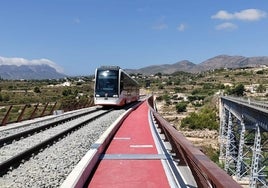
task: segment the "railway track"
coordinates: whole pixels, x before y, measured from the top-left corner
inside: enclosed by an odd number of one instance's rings
[[[40,187],[59,186],[64,180],[74,167],[90,148],[91,144],[99,138],[99,137],[119,115],[125,112],[125,109],[118,110],[108,109],[97,109],[79,113],[59,120],[54,120],[44,123],[39,123],[40,126],[32,128],[21,129],[16,133],[0,132],[0,166],[1,172],[0,183],[0,187],[28,187]],[[14,128],[11,132],[16,132]]]
[[[49,129],[58,125],[86,115],[97,111],[100,109],[95,108],[97,109],[93,109],[76,113],[72,113],[66,116],[64,116],[57,118],[45,121],[28,124],[28,125],[2,131],[0,131],[0,147],[7,144],[10,144],[12,141],[21,139],[22,137],[25,138],[30,136],[39,132],[41,132],[47,129]]]
[[[19,164],[21,160],[25,160],[29,158],[33,154],[37,153],[41,149],[54,142],[66,135],[86,124],[91,121],[102,116],[111,111],[112,110],[95,110],[90,113],[81,114],[61,120],[54,122],[35,128],[6,137],[0,140],[1,145],[0,152],[1,153],[0,162],[1,175],[8,171],[10,168],[15,166]]]
[[[29,132],[30,135],[32,129],[32,132],[36,132],[40,131],[38,129],[42,130],[41,126],[42,127],[46,128],[45,126],[49,127],[49,126],[54,124],[55,125],[68,121],[75,118],[79,118],[79,117],[93,112],[99,109],[96,107],[90,107],[92,108],[87,108],[68,112],[58,115],[54,115],[36,119],[30,120],[23,122],[16,123],[6,126],[4,126],[0,127],[0,145],[9,141],[13,139],[7,137],[17,137],[14,135],[21,133],[25,135],[27,134],[26,131],[30,131]],[[36,129],[35,131],[33,130]]]

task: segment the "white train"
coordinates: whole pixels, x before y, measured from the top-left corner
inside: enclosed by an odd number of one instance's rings
[[[103,66],[101,67],[96,69],[95,74],[94,101],[95,105],[108,106],[122,106],[128,103],[136,101],[139,99],[139,84],[127,74],[124,70],[117,66]]]

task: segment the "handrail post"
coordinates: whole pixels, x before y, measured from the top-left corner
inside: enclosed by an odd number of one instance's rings
[[[12,104],[9,108],[9,109],[3,119],[1,124],[2,126],[7,124],[9,115],[11,110],[13,106]]]
[[[57,104],[57,102],[55,102],[53,107],[52,108],[50,112],[50,115],[52,115],[54,110],[55,110],[55,108]]]
[[[36,106],[35,104],[35,108],[30,117],[30,119],[33,119],[35,116],[35,114],[38,108],[39,104],[38,102]]]
[[[25,112],[26,108],[28,105],[26,104],[23,108],[20,114],[17,119],[17,122],[20,122],[22,120],[24,112]]]
[[[48,106],[49,102],[47,102],[40,116],[41,117],[43,117]]]

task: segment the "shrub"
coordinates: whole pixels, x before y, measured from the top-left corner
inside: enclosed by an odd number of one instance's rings
[[[181,102],[176,105],[176,109],[177,113],[184,112],[185,112],[187,107],[187,103],[185,102]]]
[[[205,96],[199,95],[201,96],[197,95],[191,95],[193,96],[189,96],[187,97],[190,102],[197,100],[204,100],[205,98]]]
[[[163,96],[160,96],[156,97],[156,100],[159,101],[163,101]]]
[[[257,74],[264,74],[264,71],[262,70],[260,70],[255,73]]]
[[[34,90],[35,93],[41,93],[41,91],[39,87],[35,87]]]
[[[208,107],[203,107],[199,113],[192,112],[188,117],[187,117],[182,120],[181,125],[182,128],[199,129],[204,129],[217,130],[218,126],[218,124],[215,110],[212,109]]]
[[[245,88],[243,84],[238,84],[235,88],[231,89],[228,91],[230,95],[243,96],[244,94]]]
[[[68,96],[72,94],[72,93],[71,89],[65,89],[64,91],[63,89],[62,95],[64,96]]]
[[[163,85],[159,85],[158,88],[159,89],[161,90],[165,88],[164,87]]]
[[[182,93],[186,91],[186,88],[184,86],[183,88],[179,87],[175,87],[174,90],[176,93]]]
[[[260,84],[257,89],[257,92],[260,93],[264,93],[266,91],[266,87],[262,84]]]

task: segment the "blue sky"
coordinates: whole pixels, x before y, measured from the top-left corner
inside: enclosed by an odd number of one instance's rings
[[[151,65],[160,64],[172,64],[182,60],[188,60],[197,64],[215,56],[223,54],[230,55],[240,55],[248,57],[255,56],[268,56],[268,0],[133,0],[7,0],[0,0],[0,63],[40,63],[44,62],[61,67],[67,75],[88,75],[93,73],[96,67],[103,65],[117,65],[123,68],[140,68]]]

